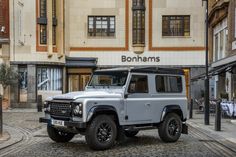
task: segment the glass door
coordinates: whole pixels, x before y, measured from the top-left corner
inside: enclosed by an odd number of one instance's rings
[[[28,79],[27,74],[27,68],[25,67],[19,67],[19,77],[20,75],[19,84],[19,90],[20,98],[20,102],[27,102],[27,87],[28,89],[27,82],[27,77]]]
[[[80,84],[79,79],[79,75],[69,75],[68,86],[68,87],[69,92],[79,91],[79,86]]]

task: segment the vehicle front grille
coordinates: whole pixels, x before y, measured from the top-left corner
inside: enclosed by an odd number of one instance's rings
[[[71,115],[72,110],[71,107],[70,103],[60,102],[51,102],[50,105],[50,114],[53,115],[57,116],[70,117]]]

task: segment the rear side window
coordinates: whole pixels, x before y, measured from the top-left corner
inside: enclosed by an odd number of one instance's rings
[[[182,86],[182,78],[179,76],[158,76],[160,75],[156,76],[156,88],[157,92],[162,93],[181,93],[183,89]]]

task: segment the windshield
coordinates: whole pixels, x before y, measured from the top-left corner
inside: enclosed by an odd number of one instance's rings
[[[123,86],[125,85],[128,74],[128,72],[126,71],[108,71],[106,72],[96,72],[94,73],[92,78],[89,84],[89,86]]]

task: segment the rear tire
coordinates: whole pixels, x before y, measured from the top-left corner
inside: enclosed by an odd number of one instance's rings
[[[87,143],[91,149],[98,150],[105,150],[111,148],[114,144],[117,137],[117,128],[116,124],[113,119],[109,116],[105,115],[99,115],[93,119],[86,132],[85,138]]]
[[[128,137],[133,137],[137,135],[139,131],[124,131],[124,134]]]
[[[158,129],[158,132],[160,137],[162,141],[167,142],[175,142],[180,138],[182,130],[182,122],[180,118],[177,114],[173,113],[169,113],[165,118]]]
[[[61,143],[69,142],[74,136],[76,134],[71,133],[67,133],[62,131],[60,131],[50,125],[47,125],[47,131],[50,138],[51,139],[56,142]]]

